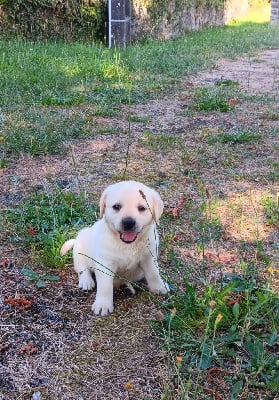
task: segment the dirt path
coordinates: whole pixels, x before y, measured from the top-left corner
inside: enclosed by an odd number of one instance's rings
[[[113,119],[96,118],[92,123],[92,133],[96,126],[111,126],[118,129],[118,134],[97,134],[86,140],[70,143],[68,157],[54,156],[35,158],[23,155],[0,171],[1,181],[0,203],[2,208],[13,206],[35,185],[51,185],[67,180],[73,190],[87,190],[98,201],[101,192],[107,184],[121,177],[125,167],[127,146],[130,144],[128,166],[125,177],[141,180],[160,191],[167,210],[175,206],[183,196],[197,203],[201,202],[198,182],[203,182],[212,197],[229,200],[220,206],[220,217],[227,237],[222,246],[229,251],[234,251],[241,240],[252,242],[256,232],[260,232],[266,254],[276,263],[275,255],[276,231],[265,222],[259,200],[264,192],[278,192],[278,138],[279,50],[266,50],[256,57],[233,60],[221,60],[215,68],[185,80],[180,91],[165,98],[123,108],[123,112]],[[7,259],[12,263],[0,265],[1,294],[0,299],[1,324],[0,361],[0,399],[102,400],[123,399],[136,400],[140,399],[159,400],[174,382],[167,351],[161,348],[149,323],[160,315],[160,307],[143,292],[131,298],[120,292],[116,294],[116,311],[105,319],[93,317],[90,310],[95,293],[82,294],[76,287],[76,276],[68,271],[61,282],[49,284],[46,289],[36,289],[34,285],[26,285],[19,273],[22,267],[39,268],[28,254],[4,237],[1,244],[2,260]],[[214,85],[215,79],[229,79],[238,82],[245,96],[237,101],[234,111],[229,113],[188,111],[193,99],[195,87]],[[215,140],[221,129],[230,131],[236,127],[257,130],[261,135],[261,141],[241,144],[237,147],[210,143],[209,139]],[[190,227],[188,232],[183,232],[186,244],[181,251],[173,242],[168,242],[183,261],[187,271],[200,262],[195,257],[192,232]],[[4,303],[4,299],[15,296],[35,299],[32,309],[21,312]],[[172,268],[167,251],[162,250],[162,268],[170,280],[180,279]],[[174,221],[170,226],[161,226],[161,237],[182,232],[181,224]],[[228,204],[233,202],[244,210],[242,223],[236,223]],[[190,216],[182,213],[183,225],[190,224]],[[128,115],[135,117],[128,135]],[[250,217],[256,207],[257,221]],[[23,347],[31,343],[35,345],[35,349]]]

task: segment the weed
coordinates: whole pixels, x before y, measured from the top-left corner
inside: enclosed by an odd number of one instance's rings
[[[129,117],[128,118],[130,122],[142,123],[146,123],[145,124],[149,122],[149,118],[148,117],[133,115],[129,115]]]
[[[44,273],[45,274],[39,274],[34,271],[30,269],[25,269],[25,268],[20,271],[22,275],[24,275],[28,280],[28,282],[36,282],[36,286],[39,288],[44,288],[46,285],[46,281],[54,282],[55,281],[59,281],[60,279],[61,278],[57,275],[48,275]]]
[[[15,118],[11,115],[2,129],[3,139],[0,143],[3,152],[18,154],[23,152],[38,156],[44,154],[58,154],[65,152],[65,138],[73,138],[89,134],[89,122],[86,117],[77,115],[70,117],[64,112],[56,112],[52,110],[38,113],[30,109],[25,117]]]
[[[143,139],[139,139],[139,144],[144,144],[148,146],[154,150],[160,151],[164,151],[168,150],[172,147],[180,146],[184,146],[183,145],[179,137],[173,135],[167,134],[155,134],[151,132],[147,131],[144,131],[144,137]]]
[[[9,163],[9,161],[5,158],[0,157],[0,169],[2,169],[6,167],[7,167],[7,166]]]
[[[228,79],[219,79],[214,82],[214,84],[217,86],[225,86],[238,87],[239,85],[239,83],[235,81]]]
[[[195,108],[200,111],[213,111],[228,112],[231,108],[228,101],[227,97],[221,86],[217,91],[215,88],[200,88],[196,90],[195,97],[196,101]]]
[[[248,143],[254,141],[259,140],[260,136],[259,134],[253,132],[253,131],[246,129],[234,128],[234,129],[228,132],[223,132],[225,131],[221,130],[216,134],[210,134],[206,136],[206,140],[208,144],[212,145],[216,143],[217,142],[225,144],[241,144]]]
[[[266,195],[262,197],[261,201],[261,205],[263,205],[265,209],[265,212],[268,226],[269,225],[277,225],[279,222],[279,197],[278,193],[276,197],[268,193]]]
[[[104,105],[96,105],[95,109],[94,110],[94,116],[98,116],[106,118],[110,117],[114,117],[119,112],[119,108],[114,105],[106,104],[102,104]]]
[[[278,182],[279,180],[279,162],[274,161],[270,161],[269,163],[270,167],[270,170],[268,174],[268,178],[273,182]]]
[[[76,195],[71,192],[63,192],[60,188],[52,192],[45,190],[30,194],[16,209],[9,209],[5,211],[3,217],[7,224],[12,225],[16,235],[10,240],[16,240],[31,248],[37,258],[45,265],[51,267],[62,266],[67,258],[61,258],[59,254],[60,249],[65,240],[77,230],[86,225],[91,224],[96,218],[96,208],[88,203],[83,195]]]
[[[225,132],[219,135],[218,139],[221,143],[238,144],[248,143],[252,141],[258,140],[260,136],[259,135],[249,130],[235,129],[230,132]]]
[[[279,112],[275,110],[270,109],[268,110],[267,111],[263,113],[262,118],[267,120],[274,121],[278,121],[279,119]]]
[[[198,291],[196,287],[185,282],[184,292],[175,294],[164,304],[170,311],[165,314],[162,322],[156,324],[156,328],[165,344],[172,352],[182,355],[180,378],[186,383],[190,377],[189,369],[199,365],[199,376],[206,370],[213,367],[221,368],[226,372],[226,366],[233,364],[237,361],[240,366],[240,372],[230,382],[232,392],[238,391],[235,385],[240,385],[238,392],[243,388],[239,382],[239,378],[249,377],[249,387],[265,384],[271,388],[277,388],[279,373],[278,362],[276,354],[276,342],[278,338],[276,327],[279,321],[278,298],[267,286],[257,287],[243,275],[233,275],[229,282],[221,282],[217,285],[208,285],[203,287],[203,291]],[[192,387],[191,392],[193,396],[197,389]]]
[[[54,96],[52,95],[41,100],[41,104],[45,106],[70,106],[82,104],[85,100],[86,99],[82,96],[73,94],[65,97],[63,96]]]

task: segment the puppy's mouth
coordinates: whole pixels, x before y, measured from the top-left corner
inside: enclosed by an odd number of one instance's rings
[[[122,231],[124,232],[120,232],[120,239],[125,243],[129,244],[135,241],[137,237],[138,233],[133,231]]]

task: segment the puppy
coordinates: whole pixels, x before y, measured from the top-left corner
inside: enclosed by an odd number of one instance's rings
[[[135,292],[130,282],[135,282],[145,278],[150,291],[157,294],[167,294],[169,287],[160,276],[157,262],[159,241],[156,226],[163,211],[163,203],[158,193],[154,190],[136,181],[123,181],[111,185],[105,189],[101,196],[100,203],[100,218],[92,227],[84,228],[78,233],[77,238],[65,242],[59,254],[63,255],[73,247],[74,270],[79,274],[79,289],[90,290],[96,286],[92,276],[94,272],[97,285],[96,297],[92,307],[93,312],[97,315],[105,316],[113,311],[113,287],[125,283],[134,294]]]

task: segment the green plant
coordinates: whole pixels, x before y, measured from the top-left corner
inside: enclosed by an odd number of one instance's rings
[[[36,114],[30,111],[23,117],[12,118],[6,122],[3,131],[3,139],[0,143],[3,152],[17,154],[24,152],[37,156],[44,154],[57,154],[65,152],[65,138],[73,138],[89,134],[89,121],[85,116],[72,113],[71,117],[59,110],[42,110]],[[62,113],[63,118],[60,117]]]
[[[198,381],[205,370],[215,367],[220,368],[226,373],[226,366],[231,366],[237,362],[240,367],[240,371],[237,376],[231,378],[229,382],[232,393],[241,391],[240,377],[244,382],[244,376],[249,377],[249,387],[264,384],[273,389],[278,388],[279,367],[276,352],[276,342],[278,338],[277,326],[279,321],[279,314],[278,299],[275,293],[270,290],[268,286],[257,287],[244,275],[227,276],[228,281],[204,286],[202,292],[186,282],[182,293],[175,293],[163,305],[171,311],[165,313],[163,320],[155,325],[163,341],[171,353],[181,354],[180,378],[186,384],[190,378],[189,374],[198,366],[196,381],[196,385],[188,388],[188,395],[192,392],[191,398],[196,399]]]
[[[219,79],[214,82],[214,84],[217,86],[225,86],[238,87],[239,85],[240,84],[236,81],[235,81],[228,79]]]
[[[85,100],[86,99],[82,96],[73,94],[65,97],[55,96],[50,96],[42,99],[42,105],[49,106],[69,106],[82,104]]]
[[[155,134],[151,132],[148,131],[144,131],[144,137],[140,139],[139,140],[140,143],[148,146],[154,150],[161,151],[165,151],[171,148],[173,148],[177,146],[182,146],[181,140],[179,137],[169,134],[162,133],[160,134]]]
[[[258,140],[260,136],[257,134],[247,129],[248,130],[236,129],[235,129],[230,132],[224,132],[220,134],[219,133],[218,139],[221,143],[238,144],[248,143],[252,141]]]
[[[209,133],[206,137],[206,142],[211,145],[213,145],[217,142],[225,144],[232,144],[232,145],[248,143],[254,141],[256,141],[260,139],[260,135],[248,129],[235,128],[228,132],[222,131],[224,130],[219,130],[218,133],[211,134]],[[227,160],[225,160],[226,164]]]
[[[200,111],[213,111],[228,112],[231,108],[228,101],[226,93],[223,90],[222,86],[217,90],[214,88],[203,88],[197,89],[195,95],[196,101],[195,108]]]
[[[60,257],[59,252],[62,245],[70,235],[74,235],[77,230],[86,225],[91,224],[96,220],[96,208],[82,195],[77,195],[72,192],[65,192],[58,188],[52,192],[44,189],[36,193],[32,193],[15,209],[9,209],[4,212],[3,218],[10,227],[14,226],[15,232],[15,236],[10,238],[21,242],[27,247],[31,248],[37,258],[45,265],[51,267],[62,266],[67,261],[67,257],[65,258]]]
[[[129,115],[128,120],[131,122],[141,123],[145,123],[145,124],[149,122],[149,117],[134,115]]]
[[[9,161],[5,158],[1,158],[0,156],[0,169],[2,169],[6,167],[9,163]]]
[[[265,209],[266,219],[267,217],[267,223],[270,225],[277,225],[279,222],[279,195],[272,195],[268,193],[261,199],[261,205],[263,205]]]
[[[81,38],[86,38],[90,40],[103,40],[105,35],[106,3],[101,0],[95,0],[90,2],[82,0],[74,0],[62,4],[57,0],[0,0],[2,29],[6,36],[16,36],[20,34],[22,37],[36,39],[63,39],[65,40]]]
[[[39,274],[34,271],[33,270],[24,268],[20,271],[22,275],[24,275],[28,280],[28,282],[35,282],[37,287],[39,288],[43,288],[46,287],[46,281],[54,282],[55,281],[59,281],[60,279],[61,278],[57,275],[51,275],[43,274]]]

